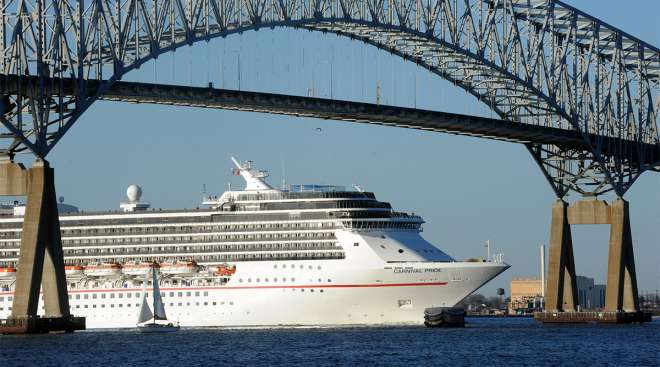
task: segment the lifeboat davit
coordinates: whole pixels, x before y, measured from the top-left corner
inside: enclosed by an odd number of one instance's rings
[[[118,275],[121,271],[122,268],[120,264],[116,263],[102,263],[100,264],[94,264],[86,266],[84,270],[84,274],[88,276],[97,277],[108,277]]]
[[[218,275],[223,276],[232,276],[236,271],[236,266],[234,265],[223,264],[216,267],[214,272]]]
[[[124,274],[131,276],[139,276],[144,275],[148,272],[153,268],[158,269],[160,264],[153,262],[130,262],[124,264],[122,268]]]
[[[15,277],[16,273],[16,269],[15,268],[10,266],[11,267],[0,267],[0,278],[8,278]]]
[[[68,265],[64,267],[66,276],[73,276],[82,275],[84,272],[84,267],[79,265]]]
[[[189,275],[195,273],[198,269],[198,264],[194,261],[188,261],[180,260],[175,262],[169,262],[161,264],[160,269],[161,273],[165,274],[174,275]]]

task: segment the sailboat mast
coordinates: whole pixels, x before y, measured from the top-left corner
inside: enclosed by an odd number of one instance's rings
[[[156,291],[157,287],[156,284],[157,280],[155,271],[155,267],[151,266],[152,274],[152,300],[154,313],[153,322],[154,326],[156,323]]]

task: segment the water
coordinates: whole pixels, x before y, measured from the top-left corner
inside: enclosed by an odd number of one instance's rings
[[[317,366],[358,365],[412,366],[433,365],[468,366],[472,365],[511,366],[533,365],[542,366],[660,366],[660,320],[642,325],[578,325],[542,326],[530,319],[469,319],[469,326],[463,329],[431,329],[420,326],[378,327],[261,328],[239,329],[216,328],[210,329],[182,329],[176,333],[152,335],[140,334],[132,330],[89,331],[70,334],[27,336],[0,336],[0,366],[101,366],[106,365],[163,366],[238,365],[249,366],[272,365],[313,365]]]

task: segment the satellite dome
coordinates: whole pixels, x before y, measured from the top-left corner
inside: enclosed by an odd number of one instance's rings
[[[137,202],[140,200],[142,193],[142,189],[137,185],[133,184],[128,187],[126,193],[127,196],[130,202]]]

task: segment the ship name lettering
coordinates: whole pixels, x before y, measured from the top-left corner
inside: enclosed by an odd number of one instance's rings
[[[442,268],[428,268],[424,269],[418,268],[396,268],[392,271],[396,274],[417,273],[435,273],[442,272]]]

